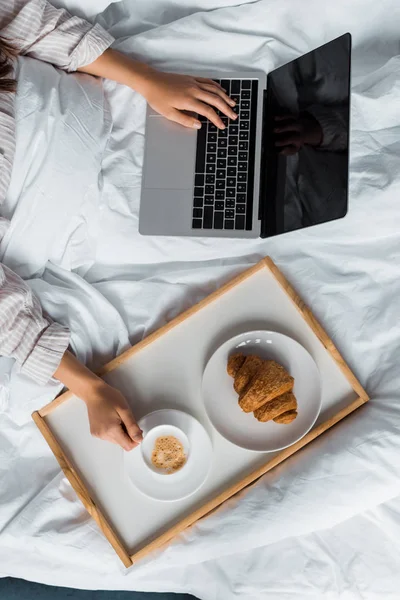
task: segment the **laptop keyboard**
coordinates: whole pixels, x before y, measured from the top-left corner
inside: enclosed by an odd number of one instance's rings
[[[217,111],[226,126],[225,130],[220,130],[203,116],[199,115],[202,126],[197,135],[197,144],[194,189],[192,229],[252,230],[253,216],[253,196],[255,145],[258,80],[238,80],[217,80],[229,96],[237,102],[233,110],[238,114],[238,119],[234,121],[229,119],[219,111]]]

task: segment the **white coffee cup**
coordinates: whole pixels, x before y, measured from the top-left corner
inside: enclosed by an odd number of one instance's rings
[[[160,425],[150,429],[148,432],[144,431],[143,440],[140,445],[140,447],[144,461],[147,467],[155,473],[159,475],[167,475],[165,474],[173,475],[183,470],[187,464],[190,449],[190,445],[187,435],[179,428],[172,425]],[[186,458],[185,464],[178,470],[174,472],[168,471],[165,469],[158,469],[152,462],[152,455],[156,441],[160,437],[165,437],[168,436],[173,436],[182,444]]]

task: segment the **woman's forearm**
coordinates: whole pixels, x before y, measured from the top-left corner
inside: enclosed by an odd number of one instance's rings
[[[140,93],[144,91],[145,84],[151,75],[156,71],[144,63],[135,60],[119,52],[112,49],[107,49],[104,53],[91,64],[81,67],[78,70],[92,75],[109,79],[128,86],[134,89]]]
[[[73,354],[68,351],[66,351],[57,369],[54,374],[54,377],[62,383],[76,395],[86,402],[98,391],[104,384],[103,380],[101,379],[75,358]]]
[[[201,128],[201,122],[195,115],[200,114],[212,121],[219,129],[224,129],[225,125],[214,109],[215,108],[228,117],[235,120],[237,116],[232,109],[236,102],[229,98],[221,86],[214,81],[200,77],[189,76],[160,72],[115,50],[107,49],[100,57],[90,64],[79,68],[80,71],[96,76],[110,79],[130,87],[144,96],[151,107],[159,113],[169,119],[187,127]]]

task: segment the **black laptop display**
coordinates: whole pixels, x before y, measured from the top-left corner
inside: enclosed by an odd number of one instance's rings
[[[343,217],[347,213],[348,199],[349,124],[350,112],[350,72],[351,36],[347,34],[275,70],[268,75],[264,116],[262,184],[260,208],[260,216],[263,224],[261,236],[266,237],[322,223]]]

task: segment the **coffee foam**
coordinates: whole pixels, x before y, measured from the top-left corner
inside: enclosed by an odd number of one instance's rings
[[[169,435],[171,436],[161,436],[156,439],[151,459],[153,466],[170,474],[175,472],[185,465],[187,458],[182,444],[175,436]]]

